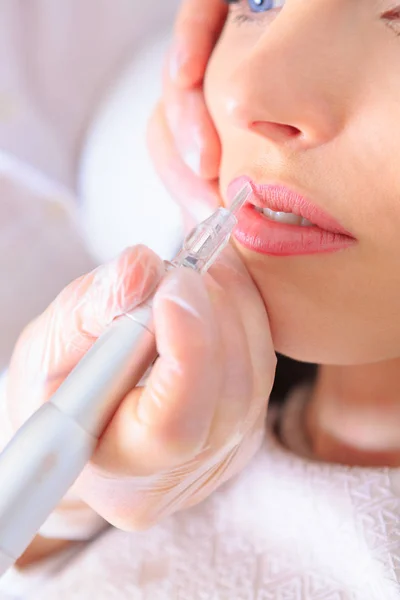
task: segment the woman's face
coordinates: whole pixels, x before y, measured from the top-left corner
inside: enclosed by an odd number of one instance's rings
[[[206,80],[207,101],[222,142],[221,189],[226,202],[243,182],[239,177],[248,177],[258,186],[257,201],[263,207],[295,214],[314,222],[314,226],[291,215],[279,216],[287,223],[277,223],[250,206],[243,212],[238,235],[238,247],[264,299],[271,321],[276,350],[297,359],[325,364],[352,364],[378,361],[400,356],[400,36],[400,11],[393,8],[393,0],[291,0],[275,2],[271,0],[243,0],[232,4],[227,24],[210,64]]]

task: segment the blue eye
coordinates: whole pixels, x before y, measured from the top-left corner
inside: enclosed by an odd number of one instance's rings
[[[275,7],[274,6],[274,0],[247,0],[248,2],[249,7],[252,12],[262,12],[270,10]]]
[[[253,20],[255,19],[255,13],[265,13],[273,10],[282,8],[287,0],[225,0],[225,2],[231,6],[231,10],[234,17],[234,21],[240,23]]]

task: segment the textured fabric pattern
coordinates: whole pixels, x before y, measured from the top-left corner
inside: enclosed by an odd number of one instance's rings
[[[350,468],[314,462],[303,458],[284,448],[273,432],[275,416],[271,413],[268,434],[262,449],[245,472],[201,505],[171,518],[147,533],[129,534],[111,529],[78,554],[44,586],[29,598],[35,600],[74,599],[185,600],[396,600],[400,598],[400,500],[395,490],[399,476],[398,470]],[[302,401],[297,394],[291,401]]]

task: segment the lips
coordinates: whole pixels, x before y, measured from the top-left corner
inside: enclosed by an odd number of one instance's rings
[[[352,247],[356,242],[355,238],[331,216],[302,195],[284,186],[278,185],[264,185],[256,184],[246,177],[240,177],[232,182],[228,189],[228,200],[232,200],[235,194],[247,183],[251,183],[254,193],[251,203],[247,204],[239,214],[239,222],[235,232],[235,237],[245,248],[264,254],[276,256],[290,256],[333,252]]]

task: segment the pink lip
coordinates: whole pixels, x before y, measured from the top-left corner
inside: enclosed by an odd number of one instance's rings
[[[235,232],[235,238],[244,246],[251,250],[264,254],[279,256],[289,256],[333,252],[353,246],[356,242],[355,238],[332,217],[324,211],[299,194],[282,185],[264,185],[256,184],[247,177],[241,177],[234,180],[228,188],[228,200],[231,201],[236,193],[247,183],[251,183],[254,191],[254,195],[250,203],[243,208],[238,217],[239,222]],[[315,225],[307,227],[285,224],[270,220],[254,208],[269,208],[274,211],[291,212],[310,221]]]

